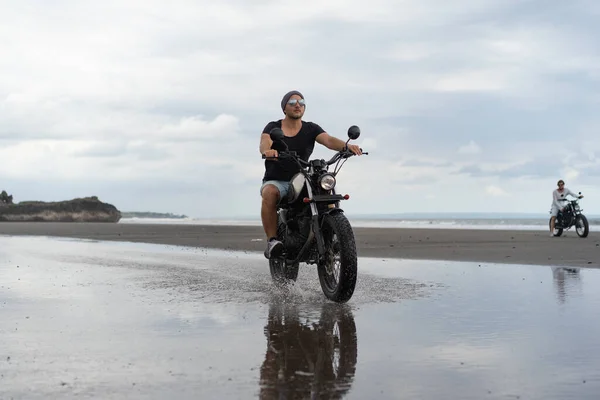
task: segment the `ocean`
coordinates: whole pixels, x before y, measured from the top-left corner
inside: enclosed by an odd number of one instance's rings
[[[549,214],[511,214],[489,213],[440,213],[418,214],[368,215],[354,215],[346,213],[353,227],[402,228],[460,229],[488,229],[511,230],[548,230]],[[255,217],[211,218],[122,218],[120,223],[134,223],[138,224],[149,223],[213,225],[261,226],[260,216]],[[590,226],[590,230],[594,230],[600,226],[600,216],[596,215],[587,216]]]

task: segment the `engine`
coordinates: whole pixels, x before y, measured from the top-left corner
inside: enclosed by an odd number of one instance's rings
[[[291,255],[296,256],[307,240],[310,230],[310,220],[302,215],[289,215],[287,218],[287,226],[282,235],[284,239],[283,241],[285,246],[290,254]]]
[[[563,219],[564,223],[570,223],[574,216],[573,211],[571,206],[568,206],[563,213]]]

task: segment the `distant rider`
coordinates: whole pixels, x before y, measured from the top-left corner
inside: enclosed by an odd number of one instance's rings
[[[577,198],[583,198],[583,195],[577,195],[564,186],[564,182],[562,179],[557,182],[558,188],[553,191],[552,194],[553,202],[552,200],[551,212],[550,235],[552,237],[554,237],[554,233],[555,225],[556,218],[559,211],[564,211],[565,206],[563,200],[566,200],[566,196],[570,195]]]
[[[290,160],[276,159],[279,151],[284,150],[276,144],[274,146],[269,134],[271,130],[276,127],[281,128],[284,133],[284,140],[290,151],[295,151],[301,159],[307,162],[314,149],[315,142],[335,151],[342,151],[346,145],[344,141],[328,134],[316,123],[302,121],[306,106],[304,96],[298,91],[293,90],[285,94],[281,102],[281,107],[285,117],[276,121],[269,122],[262,131],[259,149],[260,153],[266,156],[265,165],[265,172],[260,190],[262,198],[261,215],[262,222],[268,242],[264,253],[266,258],[280,255],[283,249],[283,244],[276,239],[277,231],[277,206],[280,200],[287,195],[291,178],[298,172],[297,164]],[[362,155],[359,145],[348,144],[348,149],[357,155]]]

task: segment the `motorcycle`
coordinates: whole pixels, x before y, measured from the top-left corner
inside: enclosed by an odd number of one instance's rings
[[[278,143],[284,150],[278,152],[278,158],[293,160],[298,167],[298,171],[291,179],[287,196],[279,201],[277,212],[277,239],[283,243],[284,249],[280,255],[269,259],[271,277],[277,285],[284,285],[297,279],[300,262],[316,265],[320,284],[324,294],[330,300],[341,303],[347,302],[353,295],[357,278],[357,256],[354,233],[349,221],[340,207],[340,201],[349,199],[349,195],[336,194],[336,176],[343,165],[354,153],[346,149],[335,153],[328,162],[323,159],[303,160],[294,152],[289,150],[283,139],[285,133],[279,128],[273,128],[270,132],[271,141]],[[349,128],[347,145],[350,140],[356,140],[360,135],[360,128],[354,125]],[[333,172],[329,172],[329,167],[337,162]]]
[[[563,230],[567,230],[574,226],[576,227],[576,232],[578,236],[584,238],[588,236],[589,232],[589,224],[586,216],[582,214],[582,210],[579,204],[579,199],[572,200],[564,199],[560,199],[563,201],[568,202],[563,211],[559,211],[556,218],[554,236],[562,236]],[[582,195],[580,191],[578,195]]]

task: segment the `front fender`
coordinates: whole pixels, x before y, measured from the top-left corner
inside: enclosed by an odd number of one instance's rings
[[[321,214],[324,215],[334,215],[338,213],[343,213],[344,211],[343,209],[339,208],[328,208],[327,211],[322,212]]]
[[[340,213],[344,213],[344,210],[340,208],[331,208],[324,211],[322,211],[319,216],[320,216],[319,221],[319,228],[322,228],[323,224],[323,222],[326,216],[335,215]]]

